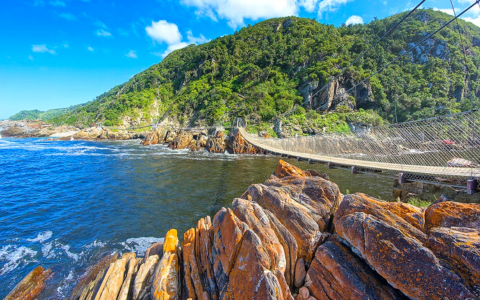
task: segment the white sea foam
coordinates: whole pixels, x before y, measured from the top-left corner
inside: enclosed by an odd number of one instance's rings
[[[141,237],[137,238],[130,238],[126,240],[127,241],[121,243],[126,251],[130,252],[134,252],[138,255],[143,255],[145,252],[153,243],[162,242],[164,241],[164,238],[146,237]]]
[[[21,264],[27,264],[35,261],[34,258],[37,253],[37,251],[31,249],[24,246],[7,245],[0,249],[0,262],[6,262],[0,270],[0,276],[10,272],[17,268]]]
[[[32,239],[27,239],[27,241],[32,242],[38,242],[42,243],[47,240],[51,238],[53,234],[52,231],[45,231],[40,233],[39,233],[36,238]]]

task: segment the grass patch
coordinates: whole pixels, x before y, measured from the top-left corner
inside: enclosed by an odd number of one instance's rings
[[[432,201],[421,199],[417,197],[412,197],[407,200],[407,203],[418,207],[427,207],[429,206],[434,202]]]

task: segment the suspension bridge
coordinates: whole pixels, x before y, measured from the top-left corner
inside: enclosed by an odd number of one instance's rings
[[[415,181],[441,184],[465,188],[471,193],[475,192],[478,186],[477,180],[480,176],[480,133],[478,129],[480,124],[480,111],[471,111],[462,113],[410,122],[367,128],[359,128],[346,132],[339,132],[302,137],[280,138],[266,138],[250,134],[240,125],[239,130],[244,139],[253,145],[269,153],[295,158],[313,163],[325,163],[331,168],[348,168],[353,173],[379,172],[393,177],[398,176],[400,182]]]

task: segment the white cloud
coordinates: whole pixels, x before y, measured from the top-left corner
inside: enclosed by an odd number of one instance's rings
[[[69,20],[76,20],[76,18],[73,14],[69,13],[63,13],[59,14],[59,17]]]
[[[318,8],[318,14],[319,18],[322,18],[322,14],[326,12],[333,12],[337,11],[340,7],[340,6],[354,0],[324,0],[320,2]]]
[[[184,48],[190,44],[186,42],[180,42],[168,46],[168,47],[164,52],[160,54],[162,58],[165,58],[167,55],[176,50]]]
[[[90,46],[88,46],[87,49],[88,51],[92,52],[95,50]]]
[[[97,20],[97,22],[96,20],[93,24],[98,27],[106,29],[108,29],[108,27],[102,22]]]
[[[49,2],[50,5],[58,7],[65,7],[66,5],[65,3],[59,0],[53,0]]]
[[[208,39],[201,34],[200,35],[199,37],[194,37],[192,31],[190,30],[188,31],[187,32],[187,38],[189,43],[192,44],[202,44],[207,42],[211,40],[209,39]]]
[[[318,0],[299,0],[299,4],[300,6],[305,8],[305,10],[309,12],[313,12],[315,9],[318,3]]]
[[[32,50],[33,52],[42,53],[49,53],[53,55],[54,55],[56,54],[55,50],[48,49],[46,45],[44,44],[42,45],[34,45],[32,46]]]
[[[152,25],[145,28],[147,34],[154,40],[159,43],[165,42],[170,45],[180,43],[182,39],[182,36],[179,30],[177,25],[173,23],[169,23],[165,20],[161,20],[157,22],[152,21]]]
[[[31,55],[29,55],[28,59],[32,61],[34,60],[33,56]]]
[[[363,24],[364,22],[362,17],[354,15],[352,15],[352,16],[348,18],[345,24],[348,26],[348,25],[355,24]]]
[[[453,10],[454,9],[449,8],[451,9],[444,9],[434,8],[432,9],[436,11],[440,11],[442,12],[453,16],[454,15]]]
[[[95,31],[95,33],[97,36],[106,37],[113,37],[111,33],[103,29],[99,29]]]
[[[480,16],[478,16],[475,18],[468,17],[464,18],[464,20],[472,23],[480,27]]]
[[[297,1],[300,1],[309,7],[318,0],[230,0],[226,1],[222,0],[183,0],[181,1],[185,6],[195,7],[197,15],[208,17],[215,21],[219,18],[227,20],[230,27],[234,29],[244,25],[244,20],[249,19],[254,20],[284,16],[297,15],[298,11],[298,5]]]
[[[136,51],[132,50],[129,51],[129,52],[124,55],[127,57],[136,59],[137,57]]]
[[[63,46],[65,48],[69,48],[69,44],[68,43],[64,43]]]

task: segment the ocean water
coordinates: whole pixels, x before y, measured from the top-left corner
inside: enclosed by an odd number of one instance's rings
[[[188,150],[172,150],[163,145],[142,147],[138,140],[130,141],[97,142],[79,141],[48,142],[41,139],[0,139],[0,298],[4,297],[22,278],[39,265],[53,269],[54,273],[46,289],[41,295],[41,299],[63,299],[69,296],[75,284],[90,266],[109,253],[135,252],[141,256],[151,243],[161,240],[169,229],[176,228],[180,235],[188,229],[197,225],[197,220],[208,215],[213,216],[220,208],[229,206],[234,198],[240,196],[251,184],[264,182],[273,171],[279,158],[274,156],[214,154],[203,151],[194,153]],[[287,160],[304,169],[313,169],[328,173],[331,179],[339,185],[343,193],[360,191],[384,199],[390,199],[392,187],[391,179],[374,175],[354,175],[342,170],[328,170],[322,165],[311,165],[293,160]]]

